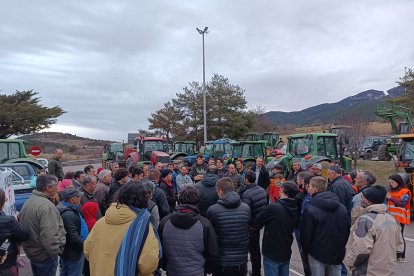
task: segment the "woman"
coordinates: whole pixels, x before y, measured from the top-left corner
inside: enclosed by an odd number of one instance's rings
[[[389,191],[386,196],[388,209],[388,212],[400,223],[402,235],[404,231],[404,226],[410,224],[410,212],[411,192],[407,189],[405,184],[401,176],[396,174],[389,177],[390,182]],[[405,253],[406,245],[404,239],[404,251],[401,253],[397,253],[397,262],[408,262],[405,258]]]
[[[91,275],[120,275],[124,276],[145,275],[152,275],[157,268],[161,249],[157,233],[150,221],[150,215],[146,208],[147,208],[151,195],[150,189],[146,189],[145,182],[140,185],[132,183],[126,184],[120,188],[117,202],[112,204],[107,210],[104,217],[97,221],[88,237],[84,243],[84,250],[85,256],[89,261]]]
[[[0,275],[5,276],[17,276],[19,275],[17,266],[16,262],[19,251],[17,247],[16,242],[21,242],[27,240],[29,236],[29,232],[12,216],[7,216],[1,211],[5,202],[5,193],[3,189],[0,189],[0,245],[7,239],[10,243],[7,252],[7,256],[3,263],[0,266]]]

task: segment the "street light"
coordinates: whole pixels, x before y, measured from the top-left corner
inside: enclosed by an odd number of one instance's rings
[[[196,29],[202,36],[203,55],[203,108],[204,126],[204,144],[206,144],[207,140],[207,133],[206,114],[206,98],[205,79],[205,58],[204,37],[208,32],[208,27],[205,27],[204,30],[201,30],[197,28]]]

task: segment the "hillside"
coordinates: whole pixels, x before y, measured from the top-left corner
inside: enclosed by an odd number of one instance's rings
[[[374,110],[377,105],[386,104],[385,100],[398,96],[404,93],[404,89],[400,87],[395,87],[386,92],[371,89],[346,98],[336,103],[325,103],[299,111],[290,112],[272,111],[265,113],[266,118],[277,126],[283,126],[290,125],[295,127],[319,124],[324,124],[341,123],[346,119],[355,118],[359,118],[368,122],[381,120],[375,115]]]

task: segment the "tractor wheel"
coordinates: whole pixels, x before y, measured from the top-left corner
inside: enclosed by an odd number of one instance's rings
[[[378,148],[377,157],[378,155],[378,160],[381,161],[387,161],[391,160],[391,157],[387,151],[387,145],[384,144],[382,145]]]
[[[371,160],[372,158],[372,152],[371,151],[367,151],[365,155],[364,154],[364,159],[367,160]]]

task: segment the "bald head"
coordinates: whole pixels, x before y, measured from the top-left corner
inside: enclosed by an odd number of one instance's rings
[[[60,149],[56,149],[54,152],[54,157],[58,160],[60,160],[63,156],[63,151]]]

